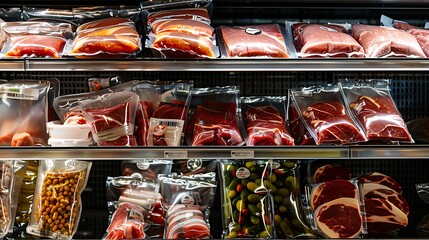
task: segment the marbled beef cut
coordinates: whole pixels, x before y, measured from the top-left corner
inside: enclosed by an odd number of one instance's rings
[[[314,188],[311,195],[311,205],[313,209],[317,209],[321,205],[323,204],[339,198],[357,198],[357,190],[355,185],[349,181],[341,179],[330,181],[322,184]]]
[[[358,119],[362,125],[368,139],[369,140],[400,141],[414,142],[403,119],[402,118],[390,96],[368,97],[370,96],[359,96],[356,101],[351,103],[350,107],[356,114]]]
[[[313,180],[314,183],[319,183],[326,182],[338,179],[350,180],[351,178],[351,174],[350,170],[339,165],[328,164],[318,168],[314,173]]]
[[[359,208],[358,200],[354,198],[340,198],[329,202],[322,204],[315,212],[316,223],[318,228],[322,232],[325,237],[334,238],[353,238],[360,234],[362,230],[362,219]]]
[[[407,215],[409,214],[409,206],[405,198],[401,195],[395,191],[388,187],[380,184],[374,183],[366,183],[364,184],[363,185],[363,194],[365,199],[368,198],[381,198],[386,200],[393,204]]]
[[[400,194],[402,194],[402,188],[401,186],[396,180],[389,176],[385,175],[381,173],[376,172],[372,172],[364,175],[359,178],[359,181],[361,181],[365,183],[377,183],[388,187],[392,189]]]
[[[309,124],[315,131],[317,135],[317,144],[327,143],[328,144],[345,144],[365,141],[366,139],[347,114],[344,105],[338,101],[331,101],[329,102],[321,102],[315,103],[307,107],[303,114]]]
[[[405,213],[390,202],[383,198],[366,198],[365,201],[365,206],[366,216],[368,231],[370,233],[389,232],[394,231],[407,226],[408,222],[408,218]]]

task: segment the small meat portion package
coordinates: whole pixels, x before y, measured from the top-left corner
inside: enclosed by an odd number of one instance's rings
[[[62,54],[64,46],[66,45],[66,39],[59,37],[51,36],[38,35],[34,36],[26,36],[12,37],[10,41],[7,49],[4,55],[6,57],[14,58],[31,57],[40,57],[44,58],[47,57],[56,58],[60,58]]]
[[[132,203],[124,202],[120,203],[113,215],[112,220],[107,230],[107,235],[103,239],[109,240],[130,239],[143,239],[147,236],[144,231],[145,224],[144,217],[144,209],[141,207]]]
[[[352,25],[352,36],[361,44],[365,51],[366,57],[370,58],[389,57],[411,57],[424,58],[426,57],[415,37],[412,34],[392,28],[359,24]]]
[[[225,49],[222,53],[227,57],[257,57],[280,58],[288,58],[289,56],[288,51],[286,47],[285,40],[278,25],[274,24],[268,24],[264,25],[238,26],[233,27],[229,26],[220,26],[219,28],[222,35],[223,45]]]
[[[346,33],[346,31],[342,26],[325,24],[324,25],[316,24],[305,24],[299,23],[293,25],[295,45],[300,57],[351,57],[360,58],[365,56],[364,50],[362,47],[353,37]]]
[[[424,29],[408,24],[404,22],[397,21],[393,21],[393,26],[394,28],[406,31],[413,35],[417,40],[426,56],[427,57],[429,57],[429,29]]]
[[[244,121],[247,128],[247,132],[248,134],[246,142],[247,146],[266,145],[294,145],[294,140],[290,135],[286,128],[285,115],[285,110],[286,106],[284,97],[244,97],[241,99],[242,103],[242,109],[244,112]]]

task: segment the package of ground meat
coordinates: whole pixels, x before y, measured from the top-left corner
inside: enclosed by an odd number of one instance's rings
[[[374,79],[372,80],[359,80],[355,81],[349,80],[341,80],[340,85],[343,93],[344,93],[346,105],[351,111],[360,124],[368,140],[381,141],[398,141],[412,143],[414,142],[401,115],[398,110],[391,96],[389,87],[390,81],[384,79],[380,80]]]

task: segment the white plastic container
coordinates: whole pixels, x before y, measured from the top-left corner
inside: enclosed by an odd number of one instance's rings
[[[90,135],[91,130],[90,126],[88,124],[68,125],[64,125],[59,121],[53,121],[47,123],[47,131],[49,135],[50,138],[60,140],[72,139],[75,140],[85,140],[89,138],[90,139],[89,133]]]
[[[92,140],[92,138],[82,139],[59,139],[49,138],[47,143],[53,147],[82,147],[89,146]]]

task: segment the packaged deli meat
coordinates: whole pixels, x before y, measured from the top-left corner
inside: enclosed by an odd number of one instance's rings
[[[359,24],[354,24],[352,27],[352,36],[361,44],[365,51],[366,57],[370,58],[389,57],[406,57],[425,58],[425,55],[418,42],[412,34],[392,28]]]
[[[353,81],[345,80],[341,81],[340,85],[345,97],[346,103],[356,117],[366,135],[367,140],[388,141],[399,141],[411,143],[414,142],[401,115],[396,107],[390,94],[389,85],[390,81],[373,79],[374,80],[365,80]]]
[[[213,145],[224,146],[238,146],[244,144],[243,138],[240,132],[241,120],[239,112],[239,90],[237,86],[228,86],[224,87],[202,88],[192,90],[191,102],[186,129],[187,136],[186,138],[188,145],[197,146]]]
[[[288,114],[288,122],[291,135],[294,139],[295,141],[295,145],[314,145],[316,144],[312,136],[307,129],[302,119],[301,119],[295,104],[293,104],[293,99],[289,99]]]
[[[131,239],[145,239],[146,235],[144,231],[145,227],[144,214],[144,209],[141,207],[135,204],[127,202],[123,202],[118,205],[118,207],[114,213],[110,224],[107,230],[107,235],[102,238],[108,240]]]
[[[235,27],[221,25],[219,28],[223,45],[221,49],[222,55],[225,57],[258,57],[281,58],[288,58],[290,54],[288,52],[284,38],[279,26],[275,24],[266,24],[264,25],[234,26]]]
[[[28,36],[29,38],[40,35],[45,36],[50,36],[63,38],[65,39],[72,38],[73,34],[72,26],[70,23],[66,23],[51,21],[28,21],[24,22],[6,22],[0,23],[1,29],[10,37]]]
[[[171,9],[160,11],[153,12],[148,15],[147,20],[147,24],[150,25],[157,20],[164,19],[186,19],[195,20],[209,24],[211,23],[210,17],[207,9],[205,8],[181,8],[179,9]]]
[[[244,126],[246,126],[247,132],[247,138],[246,142],[247,146],[268,145],[294,145],[294,140],[289,133],[286,127],[287,126],[285,121],[286,115],[286,105],[287,97],[241,97],[241,104]]]
[[[306,127],[314,139],[317,145],[324,144],[348,144],[368,141],[365,136],[365,135],[355,122],[346,107],[338,85],[317,86],[292,90],[293,103],[298,110],[298,112]]]
[[[91,127],[92,135],[98,146],[136,146],[137,144],[134,134],[134,127],[135,117],[138,101],[138,95],[130,91],[123,91],[121,92],[107,93],[96,99],[79,101],[79,103],[86,120]]]
[[[347,32],[345,28],[339,25],[329,24],[293,23],[286,22],[286,26],[289,31],[292,29],[293,33],[293,37],[298,55],[300,57],[349,57],[360,58],[365,56],[364,48],[351,36]]]
[[[72,239],[78,227],[82,207],[81,196],[82,192],[86,186],[91,166],[91,162],[71,160],[50,160],[46,159],[40,163],[37,184],[30,222],[27,228],[27,233],[42,237]]]
[[[151,24],[151,29],[154,34],[169,32],[179,32],[208,37],[208,39],[212,37],[214,33],[214,29],[209,25],[204,22],[197,21],[193,20],[183,19],[161,19],[157,20]]]

